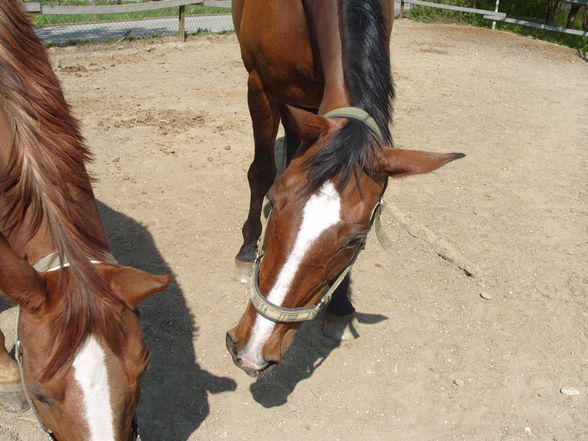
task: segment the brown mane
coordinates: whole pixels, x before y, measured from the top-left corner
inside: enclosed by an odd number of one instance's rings
[[[52,242],[60,256],[66,256],[72,265],[69,270],[61,272],[60,289],[64,297],[63,307],[56,320],[59,325],[54,345],[54,352],[44,376],[50,377],[75,354],[72,354],[90,332],[102,338],[116,354],[120,354],[125,340],[121,317],[122,303],[112,292],[107,283],[96,271],[89,258],[104,259],[109,247],[97,214],[90,179],[84,165],[92,157],[80,133],[78,122],[71,114],[44,48],[29,22],[19,0],[1,0],[0,5],[0,110],[6,114],[12,133],[7,134],[9,153],[8,164],[0,164],[0,189],[8,210],[0,215],[0,221],[7,235],[21,228],[26,218],[27,237],[30,241],[43,225],[48,231]]]

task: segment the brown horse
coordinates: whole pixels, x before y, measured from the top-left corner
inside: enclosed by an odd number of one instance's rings
[[[84,163],[90,159],[90,154],[82,139],[77,122],[71,115],[44,49],[29,23],[19,0],[1,0],[0,5],[0,291],[20,306],[19,341],[15,353],[22,366],[22,382],[48,438],[61,441],[126,441],[136,439],[134,416],[140,393],[140,379],[148,360],[148,352],[142,337],[136,306],[147,296],[166,289],[171,276],[156,276],[131,268],[117,265],[111,255]],[[23,410],[23,400],[14,392],[19,390],[19,369],[4,347],[4,334],[0,333],[0,408],[15,411]]]
[[[377,220],[380,202],[389,178],[432,171],[464,155],[457,153],[445,154],[393,149],[389,126],[393,93],[389,56],[389,41],[392,24],[393,1],[368,0],[234,0],[233,17],[248,77],[248,101],[254,133],[255,155],[248,173],[251,195],[249,214],[242,231],[244,242],[236,258],[236,277],[245,282],[252,268],[252,299],[239,323],[227,333],[227,346],[236,364],[252,376],[279,362],[290,345],[302,321],[314,317],[321,306],[330,300],[325,322],[327,334],[353,319],[354,310],[348,298],[349,269],[363,246],[372,223]],[[285,129],[288,167],[276,180],[274,145],[280,119]],[[272,207],[264,235],[256,245],[262,233],[260,213],[266,195]]]

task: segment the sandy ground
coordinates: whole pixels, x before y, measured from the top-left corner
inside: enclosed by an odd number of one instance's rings
[[[170,39],[50,49],[52,61],[97,160],[90,168],[98,179],[95,189],[116,257],[123,263],[155,272],[173,272],[176,281],[167,292],[142,303],[144,333],[153,357],[145,382],[139,416],[143,441],[228,440],[476,440],[588,440],[587,240],[586,193],[587,177],[588,67],[573,50],[501,32],[450,25],[430,25],[405,21],[394,24],[393,59],[397,93],[394,134],[398,147],[463,152],[469,156],[432,174],[393,182],[385,196],[390,205],[382,219],[396,246],[385,252],[372,236],[354,271],[353,293],[360,320],[360,339],[339,346],[321,335],[319,319],[304,326],[282,368],[267,380],[253,380],[234,366],[224,347],[224,333],[237,321],[247,302],[246,289],[228,279],[248,204],[246,171],[252,155],[252,137],[246,103],[246,80],[235,35],[195,37],[182,44]],[[18,416],[0,415],[1,440],[36,441],[42,439],[30,413]],[[14,328],[14,308],[1,314],[0,325],[10,334]],[[563,386],[575,387],[581,394],[570,397],[559,392]]]

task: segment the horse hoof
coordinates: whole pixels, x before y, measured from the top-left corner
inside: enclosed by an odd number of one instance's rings
[[[343,342],[352,340],[358,338],[359,334],[356,328],[357,320],[354,313],[343,316],[337,316],[326,312],[323,328],[323,333],[328,337],[338,342]]]
[[[0,410],[5,412],[14,413],[20,413],[29,409],[30,407],[20,382],[6,385],[0,385]]]
[[[253,262],[246,262],[235,259],[235,263],[231,279],[242,284],[248,285],[250,282],[250,278],[253,265]]]

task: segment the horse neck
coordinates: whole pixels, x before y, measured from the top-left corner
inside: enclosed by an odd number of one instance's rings
[[[391,75],[389,38],[392,24],[390,13],[393,2],[386,0],[348,0],[330,3],[331,15],[336,11],[338,19],[331,19],[331,26],[337,33],[321,43],[321,37],[318,40],[322,58],[325,53],[323,64],[326,72],[325,103],[330,104],[335,93],[341,93],[341,88],[345,89],[345,104],[363,109],[375,119],[386,143],[392,143],[389,127],[391,119],[394,90]],[[335,60],[333,70],[332,75],[327,65]],[[323,17],[323,21],[329,21],[329,17]],[[324,27],[329,29],[325,22]]]
[[[95,251],[101,253],[107,250],[107,240],[99,218],[89,179],[84,164],[91,156],[82,138],[77,121],[72,117],[57,78],[53,72],[46,52],[18,3],[0,1],[0,17],[5,26],[0,26],[0,93],[3,98],[0,103],[0,210],[0,228],[16,251],[32,260],[40,255],[54,251],[67,252],[79,256]]]
[[[332,1],[310,2],[305,3],[305,7],[310,22],[309,27],[311,33],[313,44],[317,46],[320,57],[320,64],[324,78],[324,88],[319,113],[323,114],[337,107],[345,107],[350,105],[350,95],[345,82],[343,67],[343,52],[341,40],[339,13],[339,1],[331,0]]]
[[[51,229],[46,219],[43,219],[38,229],[33,234],[32,223],[32,215],[29,211],[24,217],[21,223],[14,229],[5,235],[8,242],[13,250],[22,257],[26,257],[29,262],[33,263],[38,261],[43,257],[57,251],[55,243],[53,239]],[[106,233],[100,221],[98,210],[95,201],[88,198],[80,198],[76,202],[80,207],[80,209],[88,214],[88,222],[91,222],[91,227],[94,233],[99,235],[102,239],[103,243],[107,243]],[[5,197],[0,196],[0,212],[3,212],[6,202]],[[6,227],[0,223],[0,232],[6,233]],[[108,252],[108,249],[97,250],[103,252]]]
[[[22,257],[26,256],[31,263],[55,251],[55,246],[51,236],[51,231],[45,214],[37,230],[33,232],[34,207],[27,211],[16,227],[9,231],[0,218],[0,230],[5,236],[12,248]],[[103,242],[107,244],[106,235],[102,226],[94,197],[73,187],[71,194],[74,203],[78,206],[79,210],[87,214],[86,218],[88,223],[85,227],[90,228],[102,238]],[[10,149],[18,147],[12,145],[14,138],[11,134],[13,130],[5,111],[0,106],[0,131],[3,135],[0,139],[0,172],[4,173],[3,169],[9,163]],[[6,213],[9,205],[6,194],[0,193],[0,213]],[[87,186],[90,187],[90,181],[87,173],[83,179]],[[83,165],[80,170],[85,173]],[[67,182],[67,176],[63,180]]]

